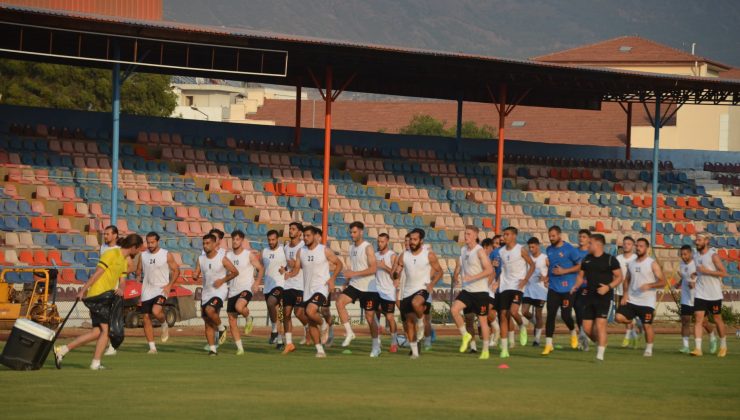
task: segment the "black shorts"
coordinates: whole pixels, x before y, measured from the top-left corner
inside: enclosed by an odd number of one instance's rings
[[[270,290],[266,295],[265,293],[265,299],[270,298],[268,297],[273,297],[279,301],[277,302],[282,302],[284,292],[282,287],[274,287],[274,288]]]
[[[395,308],[396,302],[391,300],[385,300],[381,298],[379,301],[378,308],[379,311],[384,314],[392,314],[395,312]]]
[[[457,295],[456,299],[466,305],[464,313],[473,313],[479,316],[487,316],[489,310],[488,305],[488,301],[489,297],[488,292],[475,292],[475,293],[464,290]]]
[[[322,294],[317,292],[312,295],[304,304],[306,307],[311,304],[321,307],[324,305],[327,300],[327,297]]]
[[[498,294],[496,294],[495,297],[488,296],[489,310],[496,311],[500,310],[499,309],[499,303]]]
[[[544,308],[545,306],[546,301],[544,300],[535,299],[530,297],[523,297],[522,302],[524,303],[522,304],[527,304],[533,306],[537,308]]]
[[[237,295],[233,296],[227,300],[227,313],[236,313],[236,306],[238,299],[242,299],[249,303],[253,297],[251,291],[246,290],[241,292]]]
[[[608,316],[612,300],[612,294],[603,295],[593,294],[585,297],[584,302],[582,315],[582,319],[587,320],[594,320],[598,318],[602,318],[606,319]]]
[[[361,308],[366,311],[373,311],[377,310],[378,304],[380,300],[379,294],[376,292],[364,292],[350,285],[343,290],[342,294],[347,296],[351,298],[353,303],[359,300]]]
[[[329,292],[324,302],[321,306],[323,307],[321,308],[330,308],[331,302],[331,292]]]
[[[564,311],[571,311],[574,296],[567,292],[561,293],[555,291],[551,289],[549,289],[547,298],[548,308],[555,308],[556,311],[558,307],[561,309],[561,313]]]
[[[521,304],[522,300],[523,292],[518,290],[506,290],[496,294],[499,300],[500,310],[510,310],[512,305],[517,305]]]
[[[153,306],[156,305],[163,306],[167,299],[161,295],[145,301],[142,301],[139,310],[140,314],[152,314]]]
[[[283,291],[283,306],[287,306],[294,307],[300,306],[303,301],[303,291],[295,289],[287,289]]]
[[[680,307],[680,316],[693,316],[693,315],[695,311],[694,306],[684,305],[686,304],[681,304]]]
[[[617,313],[622,315],[629,320],[633,320],[637,316],[643,324],[652,324],[654,315],[654,308],[650,307],[636,305],[628,302],[627,304],[620,307],[617,311]]]
[[[721,313],[722,304],[722,300],[716,300],[712,301],[704,300],[699,298],[695,298],[694,303],[694,312],[702,311],[710,313],[716,315]]]
[[[406,314],[413,313],[415,312],[413,308],[412,302],[415,297],[420,296],[424,299],[425,305],[429,308],[432,306],[426,301],[429,296],[429,292],[425,289],[418,291],[411,295],[401,300],[399,309],[401,313],[404,318]],[[426,314],[426,308],[425,311]]]
[[[206,318],[207,317],[205,309],[210,306],[216,311],[216,314],[219,314],[221,309],[223,306],[223,300],[217,297],[213,297],[206,302],[201,304],[201,318]]]

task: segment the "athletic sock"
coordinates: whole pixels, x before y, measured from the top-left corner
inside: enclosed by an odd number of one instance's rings
[[[278,345],[284,343],[284,336],[282,334],[278,334],[276,341]]]
[[[689,338],[688,336],[684,336],[682,337],[682,341],[683,347],[684,347],[688,348],[689,344]]]
[[[149,348],[150,350],[155,351],[156,351],[156,347],[154,342],[153,341],[149,341],[151,342],[148,342]]]
[[[508,340],[513,342],[515,338],[515,332],[513,331],[509,331],[508,334]]]
[[[379,349],[381,345],[379,337],[372,339],[372,345],[373,349]]]
[[[530,323],[530,322],[527,317],[522,316],[522,322],[521,326],[526,328]]]
[[[535,341],[538,342],[540,341],[541,337],[542,329],[540,328],[536,328],[535,331]]]
[[[93,369],[97,369],[100,367],[101,363],[101,361],[96,359],[93,359],[91,363],[91,368]]]
[[[469,345],[470,349],[477,351],[477,345],[475,340],[471,340],[471,341]]]
[[[241,339],[237,341],[235,343],[238,350],[242,351],[243,349],[243,344]]]
[[[711,341],[716,340],[717,337],[716,336],[715,331],[711,331],[713,332],[710,332],[709,337]]]
[[[392,342],[393,344],[397,344],[397,333],[393,333],[391,334]]]
[[[410,342],[410,346],[412,353],[412,355],[417,356],[418,356],[418,343],[416,342]]]
[[[462,326],[458,328],[459,331],[461,336],[464,336],[467,332],[466,328],[464,327],[466,326]]]
[[[625,331],[625,335],[624,338],[626,339],[630,339],[632,335],[632,329],[628,329]]]
[[[345,336],[349,336],[353,335],[353,333],[350,322],[344,322],[343,325],[345,329]]]
[[[277,333],[278,329],[277,323],[272,322],[274,323],[272,323],[272,328],[271,332],[273,333]]]
[[[508,341],[510,341],[506,338],[501,338],[501,349],[503,350],[507,350],[509,349],[508,345]]]
[[[725,348],[727,347],[726,340],[726,336],[720,338],[720,348]]]
[[[483,340],[482,343],[482,350],[485,352],[489,350],[489,344],[490,340]]]
[[[701,350],[702,346],[702,339],[700,338],[695,338],[695,348]]]
[[[570,335],[572,336],[576,336],[577,334],[576,330],[574,329],[572,330],[570,330]]]
[[[285,338],[286,344],[291,344],[293,343],[292,338],[292,334],[291,332],[287,332],[286,334],[285,332]]]
[[[426,347],[430,347],[432,344],[431,337],[424,337],[424,344]]]
[[[653,348],[653,343],[647,343],[646,346],[646,352],[652,352]]]
[[[549,346],[553,346],[553,338],[551,337],[546,337],[546,345]]]
[[[59,350],[58,353],[62,356],[66,355],[70,350],[69,349],[67,345],[62,345]]]
[[[597,349],[597,354],[596,358],[599,360],[603,360],[606,347],[604,346],[598,346]]]
[[[315,347],[317,351],[317,353],[322,354],[324,353],[324,350],[323,345],[319,344],[316,344]]]
[[[223,333],[226,329],[226,327],[222,324],[218,326],[218,330],[219,334]]]
[[[217,353],[217,349],[215,345],[209,345],[209,350],[215,353],[216,351]]]

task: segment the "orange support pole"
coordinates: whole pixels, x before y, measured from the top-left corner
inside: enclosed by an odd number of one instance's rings
[[[331,104],[333,100],[332,83],[333,75],[331,66],[327,66],[326,71],[325,102],[326,102],[325,121],[324,161],[323,189],[322,204],[323,211],[322,214],[322,229],[323,235],[322,239],[324,244],[327,242],[328,236],[329,194],[330,163],[331,155]]]
[[[498,112],[499,111],[498,153],[497,166],[496,197],[495,230],[497,234],[501,234],[502,193],[503,187],[503,174],[504,152],[505,131],[506,101],[507,89],[506,84],[501,84],[500,86]]]
[[[301,133],[301,108],[302,104],[301,93],[302,86],[300,80],[296,86],[296,115],[294,131],[294,147],[296,150],[300,147]]]
[[[626,139],[625,141],[626,145],[626,155],[625,159],[630,161],[631,157],[631,138],[632,116],[632,104],[630,101],[627,105],[627,116]]]

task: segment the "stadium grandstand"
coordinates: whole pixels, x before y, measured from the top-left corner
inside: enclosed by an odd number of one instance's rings
[[[191,278],[200,250],[200,237],[214,227],[227,232],[242,228],[255,248],[263,248],[265,232],[276,228],[285,239],[291,220],[324,226],[330,247],[345,261],[350,245],[347,223],[362,220],[371,239],[386,231],[397,252],[406,233],[415,227],[427,230],[427,241],[440,256],[445,275],[435,298],[439,303],[451,300],[450,276],[456,264],[465,225],[478,226],[482,240],[509,226],[518,226],[522,238],[535,237],[547,244],[547,227],[559,224],[570,241],[581,228],[605,234],[610,251],[615,253],[623,235],[654,237],[655,254],[672,277],[678,268],[678,249],[699,232],[712,233],[712,244],[727,263],[730,276],[724,279],[726,301],[737,301],[740,284],[738,232],[740,214],[738,153],[679,151],[663,154],[671,159],[652,162],[652,150],[634,150],[639,159],[622,160],[622,148],[605,140],[601,146],[553,146],[507,140],[506,156],[497,147],[504,142],[438,139],[344,131],[334,132],[334,144],[327,150],[320,136],[332,130],[275,127],[260,127],[123,116],[119,148],[105,115],[4,106],[0,142],[0,175],[3,179],[0,224],[3,240],[0,264],[9,267],[59,267],[58,301],[73,301],[78,286],[88,278],[98,261],[102,228],[114,223],[122,233],[157,231],[182,268],[182,283],[193,289],[197,300],[201,289]],[[80,22],[101,31],[101,20],[110,20],[123,28],[141,26],[177,38],[179,31],[204,31],[210,38],[222,36],[205,28],[131,21],[2,6],[7,34],[22,26],[23,19],[38,19],[38,23],[64,22],[62,26]],[[593,99],[652,100],[659,88],[605,93],[602,99],[587,89],[568,98],[557,98],[561,88],[527,96],[528,88],[519,87],[507,95],[514,104],[536,111],[531,105],[594,108]],[[738,89],[733,81],[598,71],[577,67],[572,76],[595,84],[600,76],[631,78],[644,85],[685,83],[688,96],[691,88],[716,89]],[[365,74],[356,78],[342,69],[344,87],[375,92],[412,93],[403,83],[403,75],[388,81],[388,91]],[[419,83],[434,83],[430,97],[458,96],[457,89],[440,89],[436,74]],[[476,98],[470,86],[463,88],[473,101],[497,99],[491,88],[479,87]],[[669,98],[669,112],[688,100],[698,104],[703,100],[698,96]],[[563,66],[544,64],[529,71],[566,72],[570,62]],[[30,282],[32,273],[7,273],[7,282]],[[637,125],[655,125],[658,117],[646,108]],[[727,105],[737,104],[738,90],[713,101]],[[141,69],[165,71],[154,63],[142,63]],[[605,101],[606,112],[613,115],[618,106]],[[182,71],[193,75],[203,70],[184,67]],[[253,79],[275,81],[266,75],[251,75]],[[494,62],[505,73],[508,61]],[[319,89],[328,87],[310,73]],[[546,112],[594,112],[553,109]],[[13,54],[11,46],[4,45],[5,54]],[[328,86],[329,96],[341,93]],[[363,115],[373,119],[371,106]],[[541,133],[528,140],[543,141]],[[499,114],[489,103],[491,116]],[[557,54],[541,62],[556,61]],[[337,103],[339,109],[355,105]],[[512,66],[534,65],[511,62]],[[420,103],[420,107],[439,105]]]

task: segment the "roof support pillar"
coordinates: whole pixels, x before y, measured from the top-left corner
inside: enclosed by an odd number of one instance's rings
[[[503,181],[504,151],[505,133],[505,121],[507,113],[506,109],[507,87],[505,83],[500,84],[498,112],[499,116],[498,145],[497,162],[496,195],[495,233],[500,234],[501,232],[502,199]]]
[[[297,152],[300,146],[301,136],[301,111],[302,103],[301,92],[302,88],[300,79],[296,85],[296,96],[295,113],[294,140],[294,148]]]
[[[457,115],[456,138],[456,149],[459,153],[462,149],[461,145],[462,135],[462,124],[463,102],[462,96],[461,94],[457,101]]]
[[[322,208],[322,242],[326,244],[328,236],[329,195],[330,166],[331,154],[331,105],[333,101],[332,92],[333,73],[331,65],[326,66],[325,83],[325,119],[324,158]]]
[[[120,90],[121,86],[120,73],[120,65],[117,61],[113,63],[112,78],[112,160],[111,164],[112,170],[111,180],[112,184],[111,201],[111,225],[117,225],[118,201],[118,181],[119,159],[119,144],[120,140],[119,136],[120,116]],[[114,60],[119,60],[120,55],[120,51],[118,43],[113,43],[113,52]]]
[[[310,68],[309,73],[318,91],[325,103],[325,119],[324,160],[323,183],[322,206],[322,240],[324,244],[327,242],[328,236],[329,196],[329,187],[331,152],[331,103],[335,101],[340,94],[347,88],[354,79],[356,73],[352,74],[339,89],[333,91],[333,70],[331,65],[327,65],[325,71],[325,81],[323,91],[320,83]]]
[[[651,223],[650,238],[651,246],[656,247],[657,217],[657,208],[659,181],[659,153],[660,129],[662,124],[661,117],[661,92],[656,90],[655,105],[655,111],[653,120],[654,128],[653,164],[652,173],[652,196],[651,219]]]
[[[625,159],[627,161],[631,160],[631,139],[632,117],[632,109],[633,105],[630,101],[627,105],[627,116],[626,131],[625,136],[626,134],[625,144],[626,142]]]

